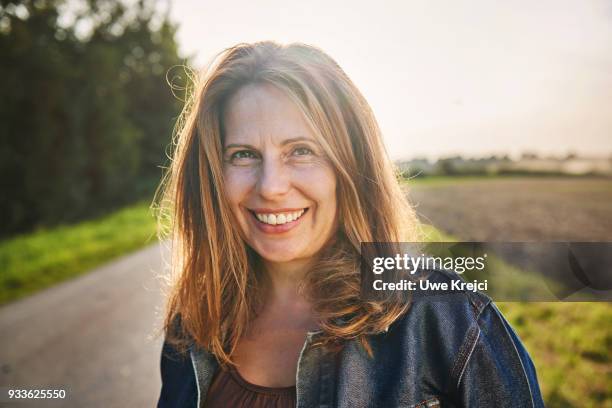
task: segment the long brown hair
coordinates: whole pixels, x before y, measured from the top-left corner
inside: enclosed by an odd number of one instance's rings
[[[250,44],[240,44],[222,52],[198,80],[181,116],[173,142],[172,162],[160,187],[158,198],[162,209],[161,224],[169,217],[173,257],[171,261],[173,272],[165,317],[166,340],[183,350],[193,342],[211,352],[223,363],[232,363],[231,358],[239,339],[244,335],[259,306],[263,284],[257,254],[243,241],[225,197],[222,167],[223,113],[228,99],[242,87],[251,84],[270,84],[285,92],[300,108],[333,166],[338,180],[338,199],[339,229],[331,244],[318,257],[318,261],[302,283],[323,332],[321,343],[340,343],[344,340],[358,338],[369,351],[366,335],[383,331],[405,311],[409,304],[387,301],[364,301],[360,296],[359,256],[361,242],[415,241],[418,222],[399,185],[384,146],[379,128],[369,105],[353,83],[333,59],[317,48],[302,44],[280,45],[272,41]]]

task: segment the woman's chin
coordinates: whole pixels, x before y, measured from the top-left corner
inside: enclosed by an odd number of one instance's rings
[[[298,260],[300,258],[291,254],[281,253],[274,253],[276,252],[269,253],[259,253],[262,259],[267,262],[274,263],[287,263]]]
[[[282,246],[270,245],[272,246],[263,246],[257,245],[252,248],[260,255],[263,260],[267,262],[278,263],[285,263],[295,261],[304,258],[303,251],[299,251],[294,248],[289,248]]]

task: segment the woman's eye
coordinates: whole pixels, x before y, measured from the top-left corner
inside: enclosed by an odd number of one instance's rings
[[[304,147],[298,147],[293,151],[293,155],[296,156],[302,156],[309,155],[313,155],[314,153],[310,148]]]
[[[256,158],[255,154],[253,152],[247,151],[239,151],[234,153],[233,153],[231,157],[233,159],[241,159]]]
[[[231,153],[226,161],[236,166],[249,166],[256,163],[259,159],[259,155],[255,152],[251,150],[238,150],[238,151]]]

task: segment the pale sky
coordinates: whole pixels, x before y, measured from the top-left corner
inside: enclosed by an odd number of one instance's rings
[[[299,1],[277,0],[235,1],[172,0],[171,18],[179,24],[178,39],[182,52],[195,56],[197,64],[202,66],[221,50],[240,42],[275,40],[284,43],[298,41],[318,46],[335,58],[361,90],[373,108],[383,132],[388,149],[394,159],[424,156],[432,158],[452,154],[471,156],[529,151],[561,155],[571,151],[588,155],[609,156],[612,152],[612,2],[601,0],[476,1],[438,0],[384,2],[319,0]]]

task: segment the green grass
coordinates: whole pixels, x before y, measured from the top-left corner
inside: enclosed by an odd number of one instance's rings
[[[586,302],[582,303],[538,302],[523,303],[509,302],[501,302],[497,305],[523,341],[535,364],[542,392],[547,407],[612,407],[612,368],[610,358],[612,347],[612,337],[610,326],[612,319],[612,305],[605,303]]]
[[[517,179],[516,180],[540,179],[553,180],[561,180],[590,181],[594,180],[603,181],[610,181],[609,177],[602,176],[586,175],[558,174],[535,173],[531,174],[520,174],[502,174],[458,175],[435,175],[418,177],[400,178],[400,183],[405,185],[418,186],[419,188],[436,187],[455,184],[465,182],[479,182]]]
[[[0,242],[0,304],[6,303],[83,273],[111,259],[156,241],[155,220],[147,204],[141,203],[123,209],[101,218],[72,225],[39,231]]]
[[[612,350],[612,304],[600,302],[495,302],[518,334],[534,361],[546,406],[550,408],[577,407],[612,407],[612,363],[610,359],[610,350]],[[427,240],[445,242],[458,241],[456,237],[445,233],[430,225],[422,225]]]
[[[485,181],[497,179],[509,179],[517,176],[505,176],[483,175],[468,175],[464,176],[431,176],[423,177],[403,178],[400,182],[405,185],[423,187],[435,187],[464,182],[475,181]]]

